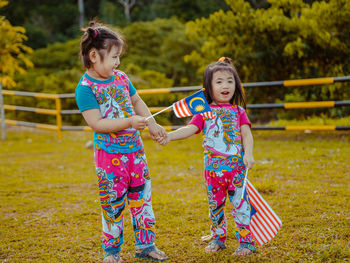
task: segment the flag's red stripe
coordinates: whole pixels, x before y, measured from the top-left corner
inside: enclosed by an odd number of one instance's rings
[[[252,223],[250,225],[250,230],[254,238],[258,245],[262,245],[263,244],[259,236],[258,237],[258,233],[256,233],[255,229]]]
[[[192,115],[190,110],[188,106],[186,101],[184,100],[183,99],[183,103],[185,110],[189,115],[187,116],[191,116]]]
[[[250,226],[251,224],[251,227],[252,233],[255,238],[257,241],[259,245],[263,245],[265,242],[259,233],[260,232],[256,229],[256,225],[255,220],[252,220]]]
[[[180,117],[186,117],[184,116],[183,116],[182,112],[179,106],[181,105],[179,105],[180,101],[176,103],[175,102],[175,106],[176,112],[179,118]]]
[[[249,188],[250,192],[249,190],[250,197],[253,201],[255,206],[257,206],[261,211],[269,220],[274,225],[276,229],[279,229],[280,224],[279,223],[275,216],[270,212],[272,210],[268,208],[267,208],[262,199],[258,197],[255,191],[250,187]],[[250,186],[249,184],[247,185]]]
[[[266,241],[265,243],[271,239],[269,238],[265,235],[265,232],[260,228],[261,224],[260,226],[258,218],[253,218],[257,221],[256,223],[256,227],[259,231],[259,234],[260,232]]]
[[[259,212],[256,215],[258,214],[261,219],[265,225],[265,229],[266,228],[270,229],[273,234],[276,235],[278,231],[278,228],[275,229],[271,224],[272,223],[273,225],[273,222],[270,221],[268,217],[266,217],[263,215],[259,213],[261,211],[259,210],[258,210]],[[256,201],[251,196],[252,202],[256,203]]]
[[[180,102],[179,100],[179,109],[181,113],[182,117],[186,117],[187,115],[183,108],[183,103],[182,105],[183,101],[182,99]]]
[[[252,188],[254,193],[259,201],[260,201],[267,211],[269,211],[269,213],[273,218],[273,220],[274,218],[276,222],[280,227],[280,221],[279,219],[272,210],[269,206],[262,198],[259,193],[254,189],[256,188]],[[250,183],[249,180],[248,183]]]
[[[250,197],[252,200],[254,204],[254,206],[258,207],[258,209],[257,210],[263,214],[271,223],[271,227],[272,226],[276,227],[274,228],[278,230],[279,229],[276,225],[274,221],[269,216],[261,206],[260,207],[256,199],[251,195],[250,196]]]
[[[260,223],[259,226],[263,229],[265,234],[266,234],[267,237],[268,235],[268,240],[270,240],[278,233],[272,233],[267,229],[271,229],[268,224],[267,224],[262,221],[265,221],[263,217],[262,216],[261,218],[259,213],[257,214],[255,214],[255,219]]]

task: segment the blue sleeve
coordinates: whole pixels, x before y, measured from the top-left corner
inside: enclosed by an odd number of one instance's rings
[[[129,93],[130,97],[131,97],[136,94],[136,90],[134,86],[133,85],[129,79]]]
[[[75,91],[75,97],[77,105],[80,111],[81,112],[82,112],[89,109],[99,109],[99,105],[90,87],[86,86],[78,85]]]

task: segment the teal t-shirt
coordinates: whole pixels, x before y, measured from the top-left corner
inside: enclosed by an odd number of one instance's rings
[[[116,71],[114,75],[110,79],[103,81],[94,79],[86,73],[82,77],[75,91],[76,98],[76,102],[80,111],[82,112],[89,109],[99,109],[101,113],[102,118],[111,119],[126,118],[135,115],[131,101],[131,96],[136,95],[136,90],[124,72],[120,71]],[[95,149],[101,149],[111,153],[122,153],[135,152],[143,147],[139,131],[133,128],[129,128],[121,131],[110,133],[94,133],[94,141]]]

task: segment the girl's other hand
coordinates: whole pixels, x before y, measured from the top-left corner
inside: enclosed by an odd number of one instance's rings
[[[163,146],[169,143],[170,139],[168,133],[166,133],[166,136],[159,137],[157,141],[159,144]]]
[[[251,169],[253,166],[255,162],[254,158],[253,156],[249,154],[245,154],[243,158],[243,161],[246,168]]]
[[[138,130],[142,130],[146,127],[147,123],[146,118],[144,117],[142,117],[138,115],[135,115],[131,117],[131,127],[136,129]]]

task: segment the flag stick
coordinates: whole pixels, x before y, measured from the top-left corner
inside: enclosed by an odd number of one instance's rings
[[[248,170],[250,169],[246,168],[245,176],[244,181],[242,188],[241,200],[243,200],[244,196],[244,192],[246,187],[247,181]]]
[[[173,103],[172,105],[156,113],[152,115],[147,117],[146,120],[147,120],[165,111],[172,107],[173,107]]]

